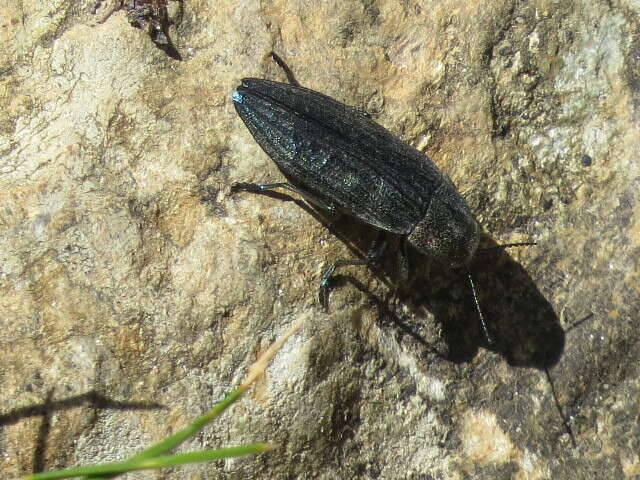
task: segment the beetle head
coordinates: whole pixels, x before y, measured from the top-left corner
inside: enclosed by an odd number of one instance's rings
[[[425,255],[453,268],[464,266],[469,264],[477,248],[479,241],[479,228],[465,201],[459,194],[449,179],[444,175],[444,182],[436,191],[425,216],[407,237],[408,242]]]

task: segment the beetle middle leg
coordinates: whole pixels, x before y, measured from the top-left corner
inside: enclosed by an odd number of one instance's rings
[[[326,270],[322,277],[320,284],[319,297],[320,302],[324,309],[328,311],[329,281],[337,269],[346,266],[354,266],[361,265],[368,266],[375,265],[380,259],[386,250],[388,242],[385,232],[380,232],[378,236],[372,245],[365,257],[361,259],[341,260],[336,262]]]
[[[313,194],[294,185],[286,182],[281,182],[279,183],[262,184],[244,183],[237,183],[232,186],[231,190],[232,192],[245,191],[256,193],[262,193],[277,189],[286,189],[296,193],[302,197],[307,202],[331,213],[335,213],[336,209],[334,205],[322,200]]]

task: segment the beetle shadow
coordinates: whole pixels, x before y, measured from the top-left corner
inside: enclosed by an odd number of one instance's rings
[[[469,267],[476,289],[478,301],[494,343],[489,344],[482,330],[480,320],[466,272],[462,269],[450,270],[430,261],[407,244],[406,259],[410,273],[408,282],[398,267],[399,259],[405,255],[401,250],[390,248],[379,263],[370,268],[391,294],[382,298],[369,290],[353,276],[345,275],[339,270],[331,279],[331,290],[350,284],[365,294],[378,310],[380,325],[386,329],[393,329],[402,335],[408,335],[418,347],[454,363],[471,362],[481,346],[502,355],[511,366],[530,367],[543,370],[553,367],[559,360],[564,350],[565,334],[551,305],[542,294],[524,268],[490,237],[484,233],[480,246]],[[347,215],[334,215],[287,194],[275,191],[257,193],[283,201],[292,201],[320,222],[351,251],[352,257],[363,259],[380,231]],[[439,335],[444,343],[444,351],[426,339],[436,335],[434,326],[425,325],[426,312],[430,312],[441,329]],[[407,316],[402,310],[409,311]]]
[[[398,250],[388,251],[380,264],[371,267],[377,278],[394,293],[386,299],[380,298],[350,276],[338,275],[333,285],[337,287],[347,282],[363,292],[378,307],[380,321],[407,333],[422,347],[449,361],[463,363],[472,361],[481,346],[500,354],[511,366],[528,367],[544,370],[553,367],[559,360],[564,350],[565,335],[557,315],[526,270],[490,237],[485,234],[469,269],[474,281],[478,301],[493,342],[489,344],[483,330],[465,269],[452,270],[431,262],[412,247],[407,245],[410,278],[405,280],[398,266],[398,258],[404,255]],[[356,225],[352,216],[326,226],[360,259],[365,255],[378,230],[365,225]],[[430,312],[441,329],[440,335],[444,345],[443,352],[425,339],[434,335],[425,333],[424,325],[417,325],[416,318],[426,318],[425,311]],[[410,317],[401,313],[397,305],[408,307]],[[315,212],[316,219],[322,214]]]
[[[442,327],[442,334],[448,349],[447,359],[457,363],[468,362],[474,357],[481,346],[502,355],[511,366],[528,367],[544,370],[553,367],[559,360],[564,350],[565,335],[557,315],[526,270],[492,239],[485,235],[477,252],[469,267],[475,285],[478,301],[493,342],[489,344],[482,329],[478,312],[465,270],[447,270],[434,263],[425,275],[423,268],[418,274],[417,281],[413,281],[408,294],[417,305],[423,306],[433,314]],[[420,287],[415,286],[420,281]]]

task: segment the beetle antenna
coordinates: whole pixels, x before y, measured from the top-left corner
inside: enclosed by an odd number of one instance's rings
[[[298,82],[289,66],[286,63],[275,51],[271,51],[271,57],[275,62],[284,72],[286,76],[289,83],[295,86],[300,87],[300,83]]]
[[[467,268],[467,273],[473,297],[483,330],[486,338],[490,346],[494,343],[492,338],[488,331],[479,303],[477,297],[476,291],[472,277],[470,272]]]

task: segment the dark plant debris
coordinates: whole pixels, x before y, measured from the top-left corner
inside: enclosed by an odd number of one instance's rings
[[[181,60],[181,56],[172,42],[169,35],[169,27],[174,24],[174,19],[170,18],[167,8],[169,1],[179,2],[180,8],[179,18],[183,16],[184,0],[106,0],[98,0],[92,11],[95,15],[101,7],[103,3],[109,3],[102,14],[102,18],[98,22],[103,23],[114,13],[121,10],[124,10],[131,25],[147,32],[154,44],[173,58]]]

